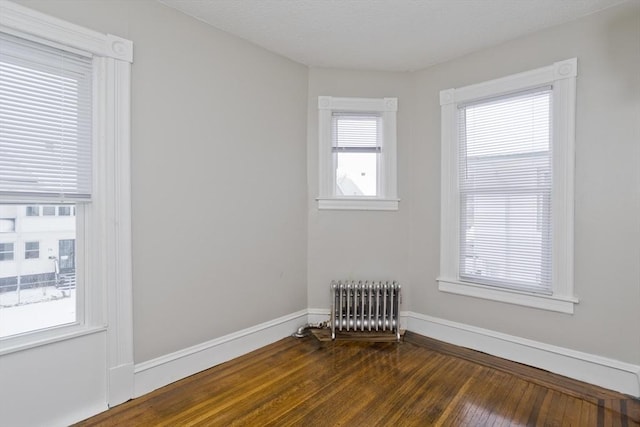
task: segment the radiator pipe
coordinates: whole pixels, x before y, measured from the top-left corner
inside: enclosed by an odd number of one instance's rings
[[[323,322],[315,324],[309,323],[299,327],[296,332],[292,334],[293,337],[298,338],[302,338],[306,336],[308,336],[310,328],[311,329],[321,329],[327,327],[327,322]]]

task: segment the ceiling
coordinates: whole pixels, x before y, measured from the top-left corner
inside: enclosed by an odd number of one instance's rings
[[[269,50],[309,66],[402,71],[420,69],[548,27],[567,22],[628,0],[158,0],[164,4]]]

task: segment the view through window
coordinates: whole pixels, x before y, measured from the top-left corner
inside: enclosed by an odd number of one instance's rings
[[[70,215],[30,216],[28,206],[23,205],[0,205],[0,217],[12,220],[16,228],[0,231],[0,248],[11,249],[11,256],[0,257],[0,338],[55,326],[76,322],[76,217]],[[71,208],[72,204],[60,207]]]

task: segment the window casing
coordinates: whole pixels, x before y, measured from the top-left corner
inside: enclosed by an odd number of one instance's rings
[[[13,231],[20,230],[17,221],[40,221],[42,204],[52,206],[69,203],[68,218],[47,217],[46,221],[73,221],[77,227],[77,234],[74,238],[74,263],[77,280],[77,321],[71,324],[0,338],[0,357],[6,354],[84,335],[107,332],[109,345],[116,349],[110,362],[110,368],[132,363],[131,317],[130,210],[129,134],[130,116],[130,66],[133,56],[132,42],[116,36],[95,32],[9,2],[0,4],[0,36],[26,44],[32,43],[43,46],[40,57],[47,57],[49,47],[66,52],[70,56],[89,58],[90,77],[84,81],[89,88],[88,96],[77,100],[82,104],[92,106],[77,130],[88,137],[90,143],[74,157],[66,155],[75,142],[66,140],[60,144],[49,144],[49,148],[60,153],[59,161],[44,163],[50,169],[40,175],[28,176],[36,171],[37,159],[30,163],[27,156],[20,161],[28,167],[16,167],[15,163],[0,167],[0,174],[5,174],[12,168],[16,175],[7,179],[0,179],[0,205],[18,207],[21,211],[12,216],[0,215],[14,222]],[[60,112],[74,109],[72,96],[51,111],[55,114],[44,114],[35,120],[46,119]],[[14,67],[21,67],[20,51],[2,50],[13,56],[5,62]],[[70,74],[80,69],[73,60],[60,62]],[[54,262],[48,253],[29,263]],[[111,307],[117,307],[118,316],[106,312],[106,300]],[[76,125],[71,125],[61,135],[68,136]],[[47,243],[47,252],[58,244],[52,241]],[[47,78],[48,69],[40,69],[43,78]],[[71,174],[78,178],[56,180]],[[28,156],[30,150],[23,150],[21,155]],[[3,233],[9,232],[9,226],[5,224]],[[4,281],[15,284],[14,277]],[[3,153],[0,163],[8,159]],[[123,401],[119,396],[111,401]],[[87,256],[101,253],[106,256]],[[21,242],[16,248],[24,248]]]
[[[322,96],[318,99],[319,115],[319,190],[318,205],[319,209],[394,210],[398,210],[396,159],[396,124],[397,98],[341,98]]]
[[[573,294],[573,191],[576,58],[542,68],[466,87],[442,91],[440,95],[442,110],[442,166],[441,259],[439,289],[443,291],[572,314],[577,300]]]
[[[52,350],[51,343],[85,344],[91,340],[90,336],[106,335],[107,353],[107,400],[110,405],[116,405],[133,397],[133,355],[132,322],[130,162],[130,104],[131,64],[133,60],[133,43],[118,36],[96,32],[8,1],[2,1],[0,5],[0,32],[33,41],[91,58],[93,75],[91,83],[92,93],[89,101],[92,105],[91,157],[92,175],[90,179],[91,202],[76,200],[83,197],[80,191],[75,197],[61,190],[67,196],[48,203],[58,204],[70,198],[74,199],[70,212],[83,238],[75,240],[75,257],[85,257],[84,261],[78,263],[77,274],[84,277],[86,284],[79,308],[84,310],[83,322],[72,325],[53,328],[0,340],[0,359],[13,352],[36,352],[40,356]],[[11,205],[41,203],[28,197],[12,197]],[[14,280],[0,281],[0,286],[11,285]],[[7,202],[8,198],[2,196],[0,202]],[[88,252],[96,256],[86,257]],[[68,217],[56,220],[67,221]]]

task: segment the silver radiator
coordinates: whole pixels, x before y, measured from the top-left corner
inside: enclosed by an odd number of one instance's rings
[[[395,281],[331,281],[332,300],[331,317],[331,329],[332,339],[336,338],[336,331],[389,331],[395,334],[398,341],[400,340],[399,311],[401,285]]]

